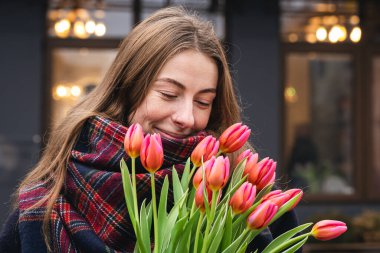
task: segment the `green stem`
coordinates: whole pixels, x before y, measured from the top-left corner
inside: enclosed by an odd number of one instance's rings
[[[198,247],[198,243],[200,231],[201,226],[204,215],[204,212],[201,212],[200,215],[197,226],[196,233],[194,248],[193,252],[196,253],[197,253]]]
[[[191,183],[191,180],[195,172],[197,167],[194,165],[193,166],[193,167],[190,173],[189,180]]]
[[[158,234],[158,230],[157,211],[156,199],[155,188],[155,175],[154,173],[150,173],[151,179],[152,198],[153,213],[154,225],[154,243],[155,241],[154,252],[157,253],[158,253],[159,245]]]
[[[217,157],[223,153],[221,150],[219,150],[215,157]]]
[[[218,191],[213,191],[212,196],[212,202],[211,206],[210,217],[207,217],[207,222],[204,239],[202,247],[202,253],[205,253],[207,249],[208,245],[208,241],[209,231],[211,227],[212,223],[214,219],[216,207],[216,203],[218,195]]]
[[[135,171],[135,158],[132,158],[132,183],[133,197],[134,207],[135,215],[138,225],[140,221],[139,218],[140,218],[139,216],[137,200],[136,178]]]
[[[278,246],[271,251],[271,252],[275,253],[276,252],[281,252],[285,249],[289,247],[293,244],[298,242],[299,241],[300,241],[306,237],[307,237],[311,235],[311,232],[309,232],[290,239],[288,240],[283,244],[278,245]]]

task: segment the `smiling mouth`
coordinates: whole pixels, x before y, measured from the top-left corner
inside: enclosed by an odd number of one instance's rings
[[[162,136],[167,138],[176,139],[181,139],[189,137],[187,136],[189,135],[178,134],[165,131],[162,130],[158,128],[154,128],[155,132],[159,133]]]

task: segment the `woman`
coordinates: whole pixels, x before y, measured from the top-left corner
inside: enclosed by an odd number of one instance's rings
[[[123,141],[127,126],[137,122],[141,124],[145,132],[157,132],[162,135],[165,157],[164,168],[170,168],[174,165],[181,170],[181,166],[199,141],[209,132],[217,136],[227,127],[240,121],[240,111],[235,94],[224,51],[214,32],[211,24],[200,20],[194,14],[190,14],[181,8],[166,8],[155,13],[133,29],[122,43],[118,54],[103,81],[96,89],[70,111],[66,117],[53,132],[41,159],[37,165],[25,178],[18,189],[16,210],[9,219],[1,238],[0,251],[45,252],[49,249],[54,252],[106,252],[131,251],[135,240],[124,203],[119,166],[120,158],[128,159],[123,150]],[[138,176],[139,200],[149,196],[146,192],[148,177],[141,169]],[[157,175],[156,181],[158,186],[165,175],[170,174],[170,169],[161,169]]]

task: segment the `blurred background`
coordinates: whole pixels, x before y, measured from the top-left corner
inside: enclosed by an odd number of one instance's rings
[[[244,120],[254,130],[251,140],[261,157],[270,156],[280,161],[277,172],[279,183],[284,187],[299,187],[305,190],[305,196],[297,210],[301,222],[315,221],[326,218],[344,220],[348,225],[350,231],[340,238],[323,244],[310,240],[305,252],[380,252],[380,142],[380,1],[338,0],[334,1],[324,0],[125,0],[3,0],[0,4],[0,145],[0,225],[4,222],[10,211],[11,204],[10,197],[25,174],[38,160],[51,128],[57,120],[63,117],[69,108],[99,84],[116,54],[118,46],[134,25],[159,8],[172,5],[183,5],[198,11],[200,15],[214,23],[216,32],[225,45],[234,79],[244,110]]]

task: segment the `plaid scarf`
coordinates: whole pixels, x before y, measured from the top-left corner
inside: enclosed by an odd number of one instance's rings
[[[129,218],[124,198],[119,162],[123,157],[126,161],[130,161],[123,149],[123,142],[127,128],[115,122],[97,116],[90,119],[85,123],[75,147],[72,151],[70,161],[67,166],[67,173],[65,183],[60,195],[55,202],[51,216],[50,228],[51,244],[53,252],[129,252],[133,251],[135,240],[134,232]],[[20,211],[19,228],[22,252],[27,251],[28,245],[42,240],[41,227],[44,214],[44,206],[31,210],[26,210],[47,194],[46,184],[40,183],[22,190],[19,197],[19,207]],[[196,135],[182,140],[162,139],[164,150],[164,169],[157,171],[155,179],[158,192],[162,186],[163,180],[166,175],[171,175],[171,169],[174,164],[178,173],[182,173],[184,163],[198,142],[206,136],[205,132],[201,132]],[[150,177],[136,160],[137,182],[138,199],[150,198]],[[43,251],[39,248],[38,252],[46,252],[46,247]],[[35,248],[29,252],[37,252]]]

